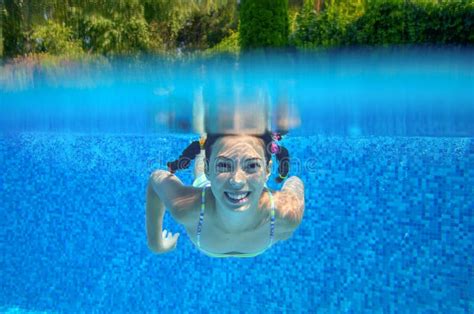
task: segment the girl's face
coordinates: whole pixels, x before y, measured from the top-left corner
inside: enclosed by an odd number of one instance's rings
[[[270,174],[271,161],[267,168],[265,157],[263,141],[255,137],[246,135],[238,136],[228,136],[220,137],[213,145],[208,167],[206,169],[206,175],[211,183],[211,189],[219,206],[235,211],[244,211],[253,206],[257,206],[265,184]]]

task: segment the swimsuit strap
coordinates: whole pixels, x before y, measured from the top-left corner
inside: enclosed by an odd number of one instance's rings
[[[274,234],[275,216],[275,208],[274,199],[270,189],[267,188],[267,192],[268,190],[271,206],[271,222],[270,237],[270,241],[269,248],[273,243]]]
[[[199,248],[200,246],[200,237],[204,215],[205,203],[205,192],[206,188],[205,186],[202,190],[201,197],[201,205],[199,221],[197,229],[197,244]]]

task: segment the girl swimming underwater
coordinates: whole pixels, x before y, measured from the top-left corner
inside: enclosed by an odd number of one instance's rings
[[[283,147],[278,145],[279,135],[268,132],[262,135],[229,135],[225,134],[209,135],[206,140],[196,141],[188,146],[178,160],[168,163],[169,171],[157,170],[150,177],[147,189],[146,220],[148,243],[149,248],[156,253],[165,253],[173,250],[176,246],[179,235],[162,230],[162,225],[165,208],[169,210],[175,221],[183,225],[192,242],[205,254],[214,257],[254,257],[266,251],[272,244],[289,238],[301,222],[304,211],[304,185],[298,177],[292,176],[285,181],[280,191],[272,191],[266,187],[272,164],[271,155],[275,154],[279,163],[277,181],[284,181],[289,171],[289,160],[288,151]],[[179,169],[188,168],[192,159],[196,159],[195,181],[192,186],[185,186],[173,173]]]

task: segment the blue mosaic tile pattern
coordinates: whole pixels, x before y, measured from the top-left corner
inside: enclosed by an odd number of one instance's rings
[[[176,250],[169,254],[155,256],[147,249],[145,229],[145,189],[149,173],[180,153],[190,141],[190,136],[156,136],[37,134],[4,135],[0,137],[0,192],[0,312],[40,311],[53,312],[130,312],[175,313],[193,312],[230,313],[282,312],[297,313],[474,313],[474,140],[463,138],[398,138],[288,137],[284,141],[292,156],[292,173],[301,177],[306,188],[306,210],[302,224],[289,240],[279,243],[263,255],[249,259],[213,259],[202,254],[193,247],[182,228],[166,214],[164,223],[167,228],[182,233]],[[192,172],[188,170],[178,174],[185,183],[190,184]]]

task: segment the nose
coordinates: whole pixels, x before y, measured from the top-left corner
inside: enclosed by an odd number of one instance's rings
[[[242,186],[245,182],[245,172],[240,169],[236,169],[233,173],[230,179],[230,183],[233,187],[238,188]]]

